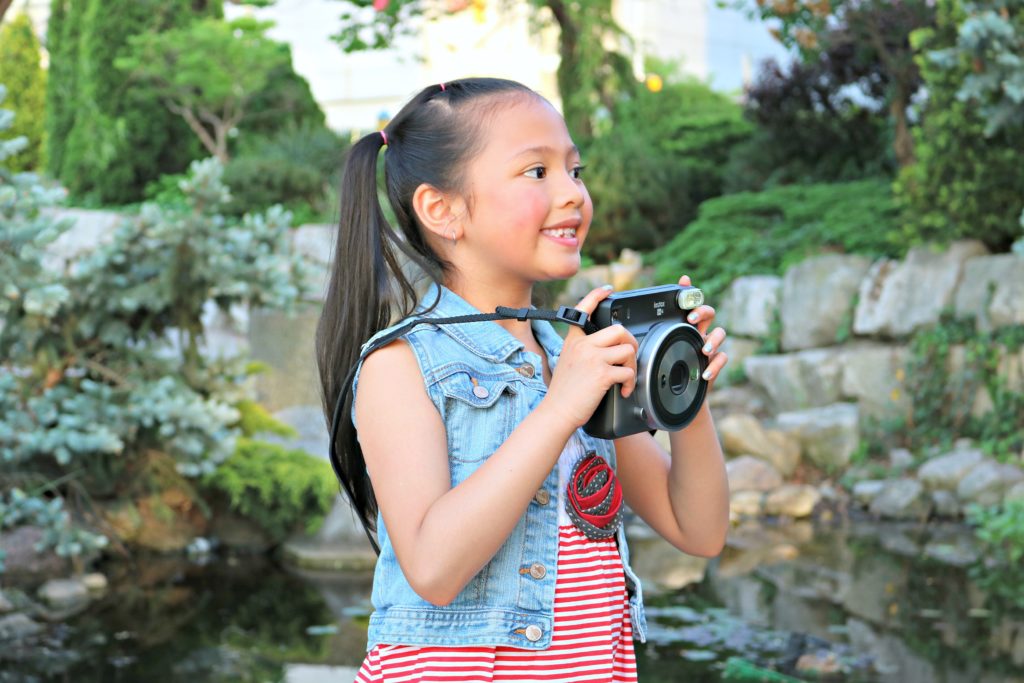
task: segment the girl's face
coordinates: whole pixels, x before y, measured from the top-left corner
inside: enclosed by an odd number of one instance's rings
[[[560,114],[547,102],[537,97],[514,97],[498,106],[480,132],[486,144],[469,165],[464,178],[471,204],[462,221],[463,232],[453,255],[460,273],[480,282],[532,285],[536,282],[573,276],[580,268],[580,251],[592,218],[592,202],[580,176],[581,159]]]

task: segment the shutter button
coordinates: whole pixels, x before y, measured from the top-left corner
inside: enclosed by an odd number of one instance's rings
[[[531,576],[535,579],[541,579],[545,577],[546,573],[546,569],[541,563],[535,563],[531,565],[529,572]]]
[[[525,630],[525,636],[529,641],[533,642],[537,642],[542,637],[543,633],[542,629],[536,625],[528,625]]]

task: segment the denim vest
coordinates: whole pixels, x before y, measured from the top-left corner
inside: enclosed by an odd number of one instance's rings
[[[400,644],[414,646],[459,646],[492,645],[543,651],[550,645],[554,618],[554,601],[558,554],[558,466],[554,466],[506,542],[448,606],[436,606],[419,597],[404,577],[381,515],[376,518],[380,555],[376,564],[372,593],[374,612],[370,618],[367,650],[378,644]],[[524,349],[524,345],[496,322],[487,321],[446,325],[419,325],[404,335],[419,364],[428,394],[441,416],[446,427],[452,487],[461,483],[495,452],[546,393],[541,357]],[[623,563],[634,637],[644,642],[647,634],[640,583],[631,568],[624,530],[620,526],[616,538]],[[420,303],[420,310],[433,303],[440,289],[441,300],[428,317],[450,317],[480,313],[448,288],[433,285]],[[563,340],[547,321],[531,320],[532,329],[552,369],[557,363]],[[615,453],[612,441],[597,439],[578,429],[576,433],[585,451],[595,451],[615,467]],[[368,346],[368,341],[361,352],[354,387]],[[396,325],[375,335],[372,341],[394,329]],[[530,570],[540,564],[544,572]]]

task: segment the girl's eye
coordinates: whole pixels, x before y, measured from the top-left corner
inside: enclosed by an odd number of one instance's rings
[[[546,170],[544,166],[539,166],[528,170],[524,173],[531,177],[538,179],[543,179],[546,175]]]
[[[578,165],[572,169],[572,174],[575,180],[581,178],[586,167],[582,165]]]

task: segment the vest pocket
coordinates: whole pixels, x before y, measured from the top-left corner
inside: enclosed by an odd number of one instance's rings
[[[440,381],[438,385],[445,397],[445,425],[447,433],[449,456],[452,463],[453,486],[470,474],[459,470],[458,463],[480,463],[493,453],[508,437],[515,426],[516,402],[520,398],[518,388],[507,379],[491,376],[478,376],[468,372],[456,372]]]

